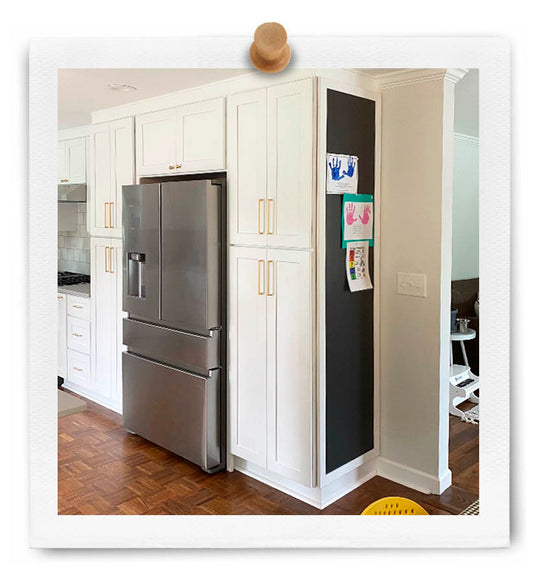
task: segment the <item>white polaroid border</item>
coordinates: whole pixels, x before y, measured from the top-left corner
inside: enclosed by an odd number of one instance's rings
[[[295,52],[290,66],[299,68],[480,68],[480,278],[482,298],[481,349],[482,380],[490,385],[482,391],[482,419],[480,427],[480,516],[408,517],[308,516],[57,516],[56,317],[57,220],[56,173],[58,68],[244,68],[249,69],[248,53],[251,37],[225,38],[66,39],[33,41],[30,50],[29,221],[29,407],[31,547],[79,548],[218,547],[468,547],[506,546],[509,539],[509,328],[510,249],[509,245],[510,165],[510,62],[508,41],[491,38],[438,38],[296,37],[289,40]]]

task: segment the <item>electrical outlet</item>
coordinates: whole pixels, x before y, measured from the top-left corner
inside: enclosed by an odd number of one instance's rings
[[[398,273],[397,274],[397,294],[426,298],[426,275],[422,274]]]

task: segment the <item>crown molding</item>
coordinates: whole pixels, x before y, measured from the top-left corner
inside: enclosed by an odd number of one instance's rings
[[[415,69],[403,71],[397,71],[383,75],[378,81],[379,90],[386,90],[400,87],[442,80],[448,80],[454,84],[464,77],[469,69],[450,68],[452,69]]]
[[[58,140],[65,140],[84,137],[89,136],[90,132],[90,125],[84,125],[80,126],[64,129],[58,129]]]

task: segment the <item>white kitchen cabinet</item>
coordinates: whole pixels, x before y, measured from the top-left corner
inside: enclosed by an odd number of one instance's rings
[[[218,98],[136,116],[136,164],[138,176],[173,174],[225,170],[225,137],[224,98]]]
[[[232,453],[261,466],[266,467],[267,438],[266,427],[266,296],[265,286],[266,264],[266,250],[259,248],[248,248],[230,247],[229,252],[229,345],[230,405],[230,444]]]
[[[266,264],[267,321],[266,327],[267,365],[267,469],[306,486],[314,486],[313,367],[313,315],[311,298],[313,281],[311,261],[313,256],[310,252],[268,249]]]
[[[57,294],[58,308],[58,376],[65,378],[66,376],[67,353],[66,348],[67,347],[66,340],[66,325],[67,327],[66,304],[67,300],[65,294],[59,293]]]
[[[58,182],[61,184],[79,184],[87,182],[86,167],[86,137],[80,137],[78,138],[62,140],[58,142]]]
[[[228,98],[227,120],[228,118],[227,146],[229,213],[229,240],[230,244],[266,245],[266,180],[267,163],[266,152],[267,148],[266,125],[266,89],[262,89],[234,95]]]
[[[313,386],[312,269],[310,252],[259,248],[229,247],[229,322],[230,348],[229,369],[231,432],[231,453],[263,468],[306,486],[312,486],[314,482]]]
[[[313,83],[311,78],[269,88],[231,96],[228,100],[228,160],[230,228],[229,243],[292,248],[311,248],[314,231],[314,157],[315,153],[314,128]]]
[[[92,322],[91,349],[92,369],[92,379],[91,388],[95,395],[108,406],[121,411],[121,370],[122,328],[121,324],[122,314],[121,310],[122,290],[122,241],[114,238],[91,238],[91,264]]]
[[[96,236],[122,237],[122,186],[134,184],[135,173],[134,160],[134,137],[133,118],[126,118],[106,123],[93,125],[90,130],[90,234]]]

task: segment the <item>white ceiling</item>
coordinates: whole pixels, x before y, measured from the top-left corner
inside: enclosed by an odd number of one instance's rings
[[[250,73],[249,69],[61,69],[58,74],[59,82],[58,105],[58,127],[62,129],[90,124],[92,112],[156,96],[170,93]],[[138,89],[132,92],[113,91],[107,87],[107,83],[116,84],[126,84],[134,86]]]

